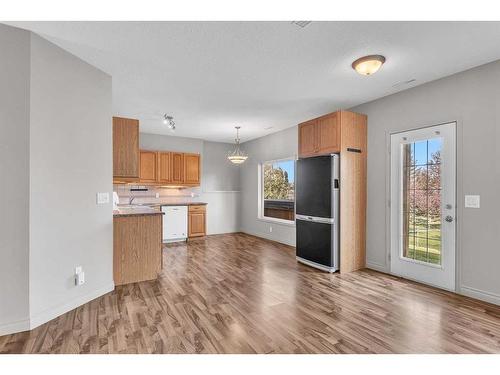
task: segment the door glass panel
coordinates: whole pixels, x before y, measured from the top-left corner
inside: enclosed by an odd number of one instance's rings
[[[441,265],[441,160],[442,138],[436,138],[402,145],[403,162],[402,167],[402,213],[403,219],[402,223],[403,247],[401,253],[402,257],[423,262]]]

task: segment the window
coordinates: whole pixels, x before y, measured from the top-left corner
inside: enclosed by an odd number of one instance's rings
[[[442,138],[436,138],[403,145],[403,190],[402,194],[403,200],[403,257],[423,262],[441,265],[441,160]]]
[[[295,218],[294,208],[295,190],[294,180],[295,174],[295,158],[286,159],[261,163],[260,174],[260,195],[259,204],[260,212],[259,216],[263,219],[268,219],[282,221],[294,222]]]

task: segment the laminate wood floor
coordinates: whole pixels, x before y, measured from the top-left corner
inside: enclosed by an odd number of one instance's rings
[[[481,353],[500,352],[500,307],[369,270],[365,270],[343,275],[323,273],[296,262],[293,248],[244,234],[213,235],[193,242],[165,246],[164,251],[164,269],[158,280],[121,286],[115,290],[29,332],[0,337],[0,353]]]

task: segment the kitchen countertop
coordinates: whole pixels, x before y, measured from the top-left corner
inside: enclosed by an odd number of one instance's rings
[[[207,205],[207,203],[205,202],[180,202],[178,203],[165,203],[153,204],[150,206],[182,206],[199,205]]]
[[[113,210],[113,217],[121,217],[134,216],[157,215],[163,215],[164,213],[159,210],[154,209],[150,207],[144,206],[137,206],[135,207],[123,207]]]
[[[116,217],[134,216],[145,215],[164,215],[159,209],[163,206],[180,206],[203,205],[207,205],[207,202],[178,202],[176,203],[144,203],[118,206],[118,209],[113,210],[113,216]]]

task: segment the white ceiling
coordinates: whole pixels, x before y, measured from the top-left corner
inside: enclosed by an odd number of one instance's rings
[[[177,126],[176,135],[230,143],[235,136],[234,126],[240,124],[242,141],[248,140],[281,130],[313,117],[343,108],[348,108],[420,84],[480,65],[500,58],[500,22],[313,22],[303,29],[288,22],[10,22],[10,24],[33,31],[113,76],[113,109],[115,115],[139,118],[142,132],[173,135],[160,120],[164,112],[174,116]],[[350,66],[354,59],[367,54],[384,54],[388,61],[376,75],[368,77],[357,75]],[[413,84],[392,87],[397,83],[416,78]]]

